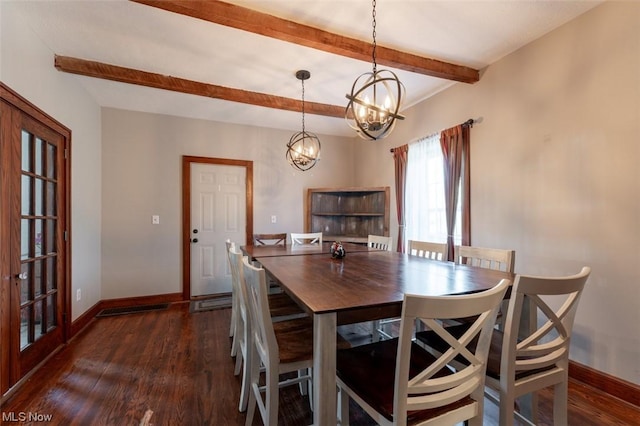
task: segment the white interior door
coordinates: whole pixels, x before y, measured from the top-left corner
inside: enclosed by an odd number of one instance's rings
[[[226,251],[225,241],[229,239],[239,245],[245,244],[246,210],[246,168],[239,166],[219,165],[191,163],[191,296],[200,296],[231,292],[231,280]]]

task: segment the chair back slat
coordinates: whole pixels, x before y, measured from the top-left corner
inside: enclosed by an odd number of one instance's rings
[[[388,236],[368,235],[368,241],[367,243],[368,247],[388,251],[392,251],[392,237]]]
[[[409,246],[409,254],[412,255],[427,258],[434,260],[446,260],[446,255],[447,247],[446,243],[439,243],[423,241],[413,240],[409,240],[408,244]]]
[[[322,245],[323,241],[323,236],[322,232],[317,232],[313,233],[290,233],[291,240],[291,244],[295,246],[295,245],[299,245],[314,244]]]
[[[253,243],[255,246],[264,245],[285,245],[286,241],[287,233],[277,233],[275,234],[253,234]]]
[[[454,262],[460,264],[466,264],[489,269],[500,270],[513,273],[515,261],[515,250],[489,248],[468,246],[454,246]]]

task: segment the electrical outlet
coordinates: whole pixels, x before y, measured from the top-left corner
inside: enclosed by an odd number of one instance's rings
[[[277,222],[277,218],[276,215],[272,215],[271,218],[271,223],[274,224]]]
[[[81,289],[77,289],[76,296],[76,301],[80,301],[81,299]]]

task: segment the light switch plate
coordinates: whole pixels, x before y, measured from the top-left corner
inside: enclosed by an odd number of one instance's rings
[[[152,218],[152,224],[159,224],[160,222],[160,220],[159,215],[153,215]]]

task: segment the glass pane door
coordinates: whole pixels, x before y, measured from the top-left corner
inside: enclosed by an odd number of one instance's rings
[[[0,216],[0,274],[3,287],[0,294],[0,394],[4,395],[22,378],[40,364],[65,342],[71,326],[63,320],[69,316],[68,245],[65,235],[69,225],[68,182],[70,163],[65,157],[71,136],[70,131],[23,99],[0,82]]]
[[[58,250],[56,245],[58,224],[58,193],[57,146],[23,129],[22,134],[21,203],[21,246],[20,303],[20,351],[24,350],[59,325],[57,312],[58,284]]]

